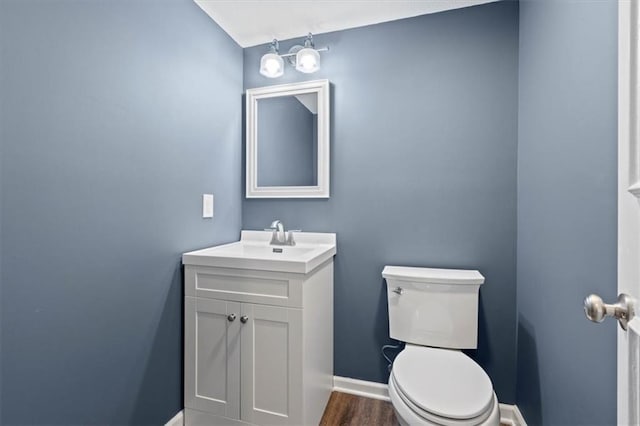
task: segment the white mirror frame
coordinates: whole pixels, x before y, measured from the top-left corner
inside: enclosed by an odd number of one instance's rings
[[[246,94],[246,198],[330,198],[330,166],[329,162],[330,148],[330,99],[329,80],[319,80],[247,89]],[[317,186],[257,186],[258,172],[257,168],[258,150],[258,101],[262,99],[303,94],[316,92],[318,105],[317,124],[318,139],[317,150]]]

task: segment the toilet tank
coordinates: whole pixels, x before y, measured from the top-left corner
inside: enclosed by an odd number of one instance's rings
[[[405,342],[425,346],[460,349],[472,349],[477,347],[477,336],[479,291],[480,285],[484,283],[484,277],[476,270],[441,269],[394,266],[385,266],[382,275],[386,279],[389,316],[390,337]]]

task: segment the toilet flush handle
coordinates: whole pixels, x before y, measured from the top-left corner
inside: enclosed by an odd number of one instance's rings
[[[396,287],[396,288],[392,290],[395,293],[399,295],[402,295],[403,293],[403,289],[400,287]]]

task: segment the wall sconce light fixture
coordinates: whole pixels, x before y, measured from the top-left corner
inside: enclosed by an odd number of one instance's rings
[[[269,52],[262,56],[260,63],[260,74],[270,78],[274,78],[282,76],[284,72],[284,63],[282,58],[279,54],[279,43],[275,38],[270,45]]]
[[[276,78],[282,76],[284,72],[284,66],[282,58],[286,58],[288,63],[301,73],[313,73],[320,69],[320,51],[328,51],[330,47],[325,47],[316,49],[313,41],[313,37],[310,32],[305,39],[304,45],[295,45],[289,49],[287,54],[279,55],[279,43],[275,38],[270,45],[269,52],[262,56],[260,66],[260,73],[269,78]]]

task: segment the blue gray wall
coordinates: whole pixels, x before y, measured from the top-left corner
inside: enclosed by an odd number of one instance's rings
[[[1,316],[2,306],[2,247],[1,241],[3,240],[2,225],[2,181],[0,181],[0,426],[2,423],[3,414],[2,405],[2,389],[3,385],[2,372],[2,320]],[[1,95],[0,97],[0,180],[2,176],[2,167],[4,132],[5,127],[4,120],[4,112],[5,104]],[[3,50],[3,44],[2,17],[3,7],[0,1],[0,90],[3,86],[3,83],[5,70],[5,66]]]
[[[260,130],[258,136],[258,158],[257,165],[258,171],[257,182],[259,186],[317,186],[316,154],[317,148],[317,115],[313,113],[294,96],[279,98],[267,98],[258,100],[258,126]]]
[[[335,284],[335,374],[342,376],[383,382],[387,380],[386,364],[380,354],[380,347],[389,342],[386,294],[381,272],[385,264],[478,269],[487,277],[481,293],[479,348],[471,353],[490,374],[501,402],[515,402],[515,309],[516,167],[518,64],[518,3],[502,2],[316,36],[317,46],[330,45],[332,51],[322,54],[322,70],[310,77],[288,68],[283,78],[270,80],[258,75],[259,59],[266,50],[265,45],[244,50],[244,89],[302,80],[328,78],[332,82],[331,198],[327,200],[243,200],[243,228],[260,230],[278,217],[289,227],[311,231],[338,232]],[[294,42],[281,42],[284,50]]]
[[[163,424],[182,408],[182,285],[180,255],[184,251],[237,239],[241,221],[241,136],[242,50],[190,0],[120,0],[105,2],[62,0],[43,1],[1,0],[0,7],[2,146],[1,166],[2,284],[2,424]],[[216,219],[201,219],[201,193],[216,195]]]
[[[617,6],[614,0],[583,1],[549,0],[523,0],[520,4],[520,55],[518,193],[518,357],[517,402],[529,425],[603,425],[616,423],[616,324],[611,322],[600,325],[587,322],[582,311],[582,298],[593,292],[610,301],[616,298],[616,182],[617,114]]]

